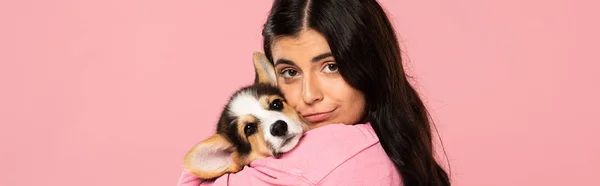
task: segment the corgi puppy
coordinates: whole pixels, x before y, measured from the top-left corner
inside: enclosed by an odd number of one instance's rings
[[[286,103],[283,95],[277,87],[275,72],[273,66],[262,53],[255,52],[253,60],[255,69],[255,77],[254,84],[240,89],[233,94],[223,110],[217,125],[216,134],[197,144],[187,153],[184,159],[184,168],[196,176],[203,179],[213,179],[228,173],[238,172],[255,159],[273,156],[278,158],[281,154],[289,151],[297,145],[304,132],[308,129],[306,123],[294,109]]]

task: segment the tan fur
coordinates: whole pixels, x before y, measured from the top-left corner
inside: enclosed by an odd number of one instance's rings
[[[258,81],[261,83],[265,83],[273,85],[276,85],[276,81],[272,78],[275,78],[274,69],[274,68],[270,63],[264,54],[259,52],[254,52],[253,59],[255,70],[257,73],[258,77]]]
[[[248,138],[252,147],[252,151],[250,153],[245,159],[245,163],[248,164],[257,159],[266,157],[271,156],[271,149],[267,143],[265,141],[263,137],[264,133],[260,126],[259,129],[256,134],[253,135]]]
[[[190,150],[189,150],[184,159],[184,168],[188,170],[192,174],[200,178],[207,179],[213,178],[228,173],[232,173],[237,172],[242,169],[243,165],[246,160],[240,158],[238,154],[234,151],[232,158],[232,162],[229,166],[221,168],[220,170],[208,171],[197,170],[194,165],[198,163],[194,161],[194,152],[198,150],[202,145],[221,144],[228,148],[232,148],[232,146],[227,140],[227,139],[219,134],[216,134],[211,137],[199,143]]]
[[[258,119],[251,115],[244,115],[246,116],[242,116],[238,117],[236,125],[237,125],[237,129],[238,135],[242,137],[241,139],[245,142],[247,143],[248,141],[244,132],[244,129],[247,123],[256,123],[258,128],[258,126],[261,126],[257,124]],[[259,127],[258,130],[261,130]]]
[[[251,115],[248,115],[239,117],[237,124],[238,131],[238,135],[242,136],[242,140],[246,142],[250,143],[252,150],[248,155],[244,157],[240,157],[240,161],[246,163],[244,164],[248,164],[256,159],[261,158],[267,157],[271,155],[271,149],[264,139],[264,133],[260,123],[259,123],[257,118]],[[245,136],[244,129],[247,123],[257,123],[257,132],[249,137]]]

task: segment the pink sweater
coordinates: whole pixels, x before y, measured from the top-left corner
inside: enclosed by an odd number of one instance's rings
[[[229,185],[233,186],[280,185],[344,185],[348,186],[355,185],[402,185],[400,177],[392,162],[384,151],[370,124],[347,125],[331,124],[308,131],[295,149],[283,155],[278,160],[272,157],[256,160],[240,172],[233,174],[227,174],[212,181],[201,180],[185,171],[181,175],[178,186],[222,186]]]

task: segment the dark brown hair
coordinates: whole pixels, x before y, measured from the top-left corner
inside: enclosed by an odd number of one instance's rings
[[[450,185],[449,177],[437,162],[434,155],[429,115],[421,99],[408,80],[403,67],[400,48],[394,30],[383,9],[375,0],[275,0],[263,30],[264,42],[264,50],[268,59],[272,62],[271,45],[273,41],[282,36],[295,36],[305,29],[314,29],[323,35],[327,41],[338,66],[340,72],[346,82],[363,93],[366,99],[366,120],[370,122],[380,140],[381,145],[400,173],[405,185]]]

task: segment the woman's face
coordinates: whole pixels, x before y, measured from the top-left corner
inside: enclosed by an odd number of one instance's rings
[[[274,63],[278,84],[285,96],[286,101],[297,110],[310,124],[310,129],[329,124],[356,124],[363,116],[365,105],[365,99],[363,94],[345,82],[338,70],[336,62],[332,55],[327,42],[323,36],[315,30],[309,29],[299,34],[298,37],[282,37],[275,41],[272,46],[272,58]]]

